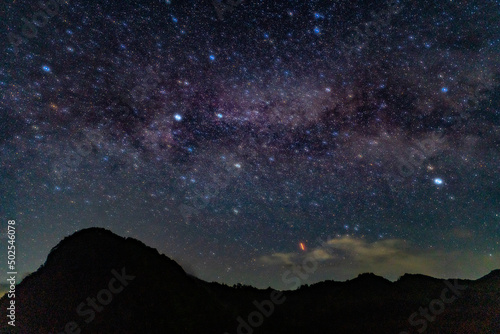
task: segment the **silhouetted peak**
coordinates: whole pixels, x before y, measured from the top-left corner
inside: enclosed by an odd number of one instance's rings
[[[104,228],[93,227],[80,230],[65,238],[51,250],[44,265],[46,267],[53,264],[60,265],[68,262],[84,264],[85,263],[90,264],[94,261],[105,263],[114,263],[127,261],[127,257],[156,259],[172,266],[178,271],[185,273],[181,266],[171,259],[164,255],[162,255],[154,248],[148,246],[136,239],[121,237]]]
[[[392,283],[388,280],[380,276],[378,276],[372,273],[363,273],[359,275],[355,278],[346,282],[346,283],[358,285],[363,287],[367,287],[375,285],[385,285],[390,284]]]
[[[416,281],[429,281],[438,280],[438,279],[428,276],[421,274],[412,274],[406,273],[398,279],[397,282]]]
[[[52,249],[49,255],[55,251],[60,247],[71,243],[77,241],[82,241],[89,240],[96,241],[104,243],[114,239],[115,241],[117,238],[124,239],[110,231],[104,228],[94,227],[90,227],[92,228],[83,229],[76,232],[66,237],[62,240],[54,247]]]
[[[480,280],[500,280],[500,269],[497,269],[492,271],[488,274],[479,279]]]
[[[362,273],[357,276],[357,277],[350,281],[386,281],[390,282],[388,280],[380,276],[376,275],[373,273]]]

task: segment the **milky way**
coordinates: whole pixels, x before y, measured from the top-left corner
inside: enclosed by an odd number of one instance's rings
[[[1,23],[3,61],[0,70],[2,216],[18,220],[19,265],[26,272],[35,271],[61,238],[87,226],[103,226],[121,235],[137,238],[182,264],[187,271],[207,280],[286,288],[280,276],[287,267],[296,266],[305,254],[320,254],[318,271],[306,283],[327,279],[347,279],[368,270],[393,279],[408,271],[444,277],[477,278],[500,266],[500,191],[498,170],[500,166],[500,7],[497,1],[416,2],[310,1],[246,1],[239,3],[200,1],[108,1],[93,3],[60,0],[37,3],[9,1]]]

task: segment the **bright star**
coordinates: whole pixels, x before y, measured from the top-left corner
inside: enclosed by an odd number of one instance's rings
[[[440,178],[436,178],[432,181],[437,185],[439,185],[443,184],[443,180]]]

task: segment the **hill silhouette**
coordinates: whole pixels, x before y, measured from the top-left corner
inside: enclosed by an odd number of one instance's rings
[[[137,240],[118,236],[103,228],[91,228],[77,232],[63,240],[51,250],[44,265],[27,277],[17,286],[16,301],[16,328],[7,325],[9,319],[4,316],[0,318],[0,333],[34,334],[39,333],[90,333],[94,334],[131,333],[219,333],[347,333],[418,333],[424,329],[427,333],[480,334],[500,332],[500,270],[496,270],[477,280],[444,280],[421,275],[406,274],[394,283],[373,274],[364,274],[345,282],[325,281],[291,291],[278,292],[271,289],[264,290],[240,285],[233,287],[213,282],[209,283],[187,274],[177,263]],[[5,295],[0,301],[1,310],[7,309],[9,301]]]

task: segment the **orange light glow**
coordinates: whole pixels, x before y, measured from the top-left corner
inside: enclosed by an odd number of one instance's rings
[[[302,243],[300,243],[300,246],[302,250],[305,250],[305,245]]]

